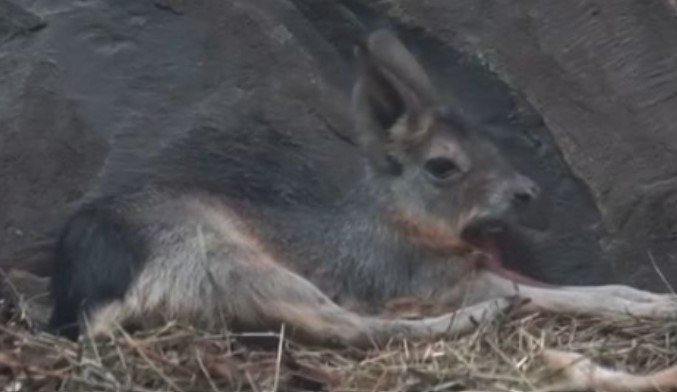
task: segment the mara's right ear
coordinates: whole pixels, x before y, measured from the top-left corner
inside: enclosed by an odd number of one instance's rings
[[[355,50],[360,66],[360,76],[354,88],[352,100],[353,114],[360,144],[374,164],[383,169],[392,169],[393,160],[414,143],[422,138],[428,130],[431,111],[437,104],[437,94],[433,88],[427,75],[413,56],[393,34],[385,29],[370,34],[365,44],[357,46]]]

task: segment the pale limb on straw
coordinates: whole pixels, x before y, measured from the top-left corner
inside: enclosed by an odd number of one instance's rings
[[[635,375],[620,371],[611,370],[594,363],[583,355],[575,353],[555,350],[545,350],[541,355],[547,367],[553,370],[560,371],[564,381],[545,389],[549,391],[593,391],[616,392],[630,392],[677,391],[677,366],[672,367],[646,375]]]

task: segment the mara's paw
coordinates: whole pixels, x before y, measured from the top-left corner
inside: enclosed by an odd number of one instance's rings
[[[454,312],[433,319],[433,328],[436,334],[455,335],[472,331],[480,325],[491,322],[501,317],[510,315],[521,308],[524,304],[530,301],[522,297],[510,296],[486,301],[473,305],[462,308]]]
[[[606,296],[613,297],[633,302],[656,303],[656,302],[677,301],[677,295],[673,294],[661,294],[634,288],[629,286],[621,285],[603,285],[605,286],[567,287],[566,291],[583,291]]]

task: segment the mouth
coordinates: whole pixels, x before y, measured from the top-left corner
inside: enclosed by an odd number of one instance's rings
[[[472,222],[464,228],[461,234],[461,240],[469,246],[479,252],[475,260],[480,267],[494,271],[503,271],[503,266],[502,254],[500,246],[500,238],[506,232],[507,228],[505,223],[499,220],[493,220],[486,219]]]
[[[495,219],[481,219],[472,222],[463,229],[461,233],[461,239],[470,246],[479,250],[492,254],[497,252],[497,244],[501,237],[505,234],[508,229],[507,223],[501,220]]]
[[[469,246],[480,252],[479,256],[476,261],[480,267],[515,282],[537,287],[552,287],[547,284],[532,278],[523,272],[524,266],[530,264],[525,261],[529,259],[529,246],[515,235],[514,227],[505,221],[497,220],[482,220],[473,222],[464,229],[461,234],[461,240]]]

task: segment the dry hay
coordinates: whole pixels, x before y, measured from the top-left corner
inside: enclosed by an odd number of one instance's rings
[[[551,385],[558,376],[545,368],[539,355],[544,348],[556,348],[586,354],[599,363],[633,372],[644,373],[677,364],[677,323],[656,322],[627,318],[612,320],[543,314],[514,319],[504,319],[478,326],[475,333],[442,341],[425,343],[395,342],[384,348],[364,351],[349,349],[331,350],[295,344],[284,337],[284,332],[264,334],[237,334],[197,331],[189,327],[170,324],[161,329],[129,335],[121,331],[114,337],[99,339],[94,346],[89,339],[77,344],[42,333],[31,333],[32,324],[24,305],[7,300],[2,301],[0,335],[0,392],[47,391],[89,392],[96,391],[321,391],[440,391],[473,389],[530,391]]]

